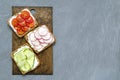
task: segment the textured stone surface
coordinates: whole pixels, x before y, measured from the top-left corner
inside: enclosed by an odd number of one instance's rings
[[[0,79],[5,80],[120,80],[120,28],[120,0],[21,0],[17,1],[13,0],[0,0],[0,46]],[[11,62],[10,53],[12,50],[11,36],[12,31],[11,30],[6,23],[7,19],[11,16],[11,12],[12,10],[11,6],[27,6],[53,6],[53,31],[57,39],[57,43],[55,45],[53,49],[54,53],[53,58],[54,67],[53,65],[53,74],[52,76],[46,75],[30,75],[24,76],[16,75],[12,75],[12,66]]]

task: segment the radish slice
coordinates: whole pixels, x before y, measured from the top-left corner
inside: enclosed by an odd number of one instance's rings
[[[48,44],[44,42],[45,43],[41,43],[42,46],[44,47],[48,45]]]
[[[38,41],[41,43],[44,43],[44,40],[42,38]]]
[[[40,46],[35,46],[34,49],[38,51],[40,51],[44,48],[43,47],[42,45],[38,45]]]
[[[54,40],[54,39],[52,36],[49,40],[45,40],[44,42],[50,44],[48,43],[52,43]]]
[[[36,39],[39,40],[41,39],[41,37],[36,29],[35,35],[34,33]]]
[[[46,34],[48,35],[41,37],[45,40],[49,40],[51,37],[51,33]]]
[[[42,46],[47,46],[49,44],[43,41],[45,40],[42,39],[40,40],[39,41]]]
[[[38,29],[39,33],[41,36],[45,36],[48,32],[48,28],[47,30],[46,26],[43,26]]]
[[[30,41],[35,41],[36,39],[34,35],[34,33],[30,33],[28,37]]]
[[[35,41],[33,41],[31,42],[33,46],[39,46],[40,44],[41,43],[37,40]]]

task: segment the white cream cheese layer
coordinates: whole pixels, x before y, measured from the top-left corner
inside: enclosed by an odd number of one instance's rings
[[[44,48],[50,44],[52,44],[54,42],[54,38],[50,32],[49,31],[46,25],[43,25],[37,28],[33,31],[27,34],[29,44],[30,44],[33,49],[39,52],[44,49]]]

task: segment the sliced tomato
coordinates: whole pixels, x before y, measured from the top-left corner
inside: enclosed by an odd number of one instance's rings
[[[22,11],[21,13],[21,17],[24,19],[28,19],[30,17],[30,13],[27,11]]]
[[[18,22],[23,22],[24,20],[21,16],[21,14],[18,14],[16,18]]]
[[[33,28],[34,26],[34,22],[30,23],[27,23],[27,25],[29,28]]]
[[[23,26],[22,26],[18,24],[17,28],[18,26],[21,30]]]
[[[22,31],[20,27],[15,27],[15,29],[19,35],[25,34],[24,33],[23,29]]]
[[[29,27],[25,26],[21,28],[23,29],[22,30],[26,32],[28,31]]]
[[[28,23],[30,23],[34,22],[33,18],[31,17],[30,17],[27,19],[24,20]]]
[[[12,21],[12,24],[15,28],[18,24],[18,22],[16,18],[15,17]]]
[[[17,32],[20,36],[21,35],[25,33],[24,31],[20,29],[21,30],[17,30]]]
[[[17,31],[21,29],[19,27],[15,27],[13,28]]]
[[[26,22],[24,21],[17,23],[21,26],[26,26]]]

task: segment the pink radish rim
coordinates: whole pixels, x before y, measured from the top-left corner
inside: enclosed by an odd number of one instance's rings
[[[52,38],[43,42],[45,42],[49,44],[50,43],[53,41],[53,37],[50,37]],[[49,40],[50,40],[50,41],[49,42]]]
[[[35,33],[34,31],[34,35],[37,40],[40,40],[42,38],[37,38],[35,34]],[[39,33],[38,31],[38,35],[41,37],[39,34]],[[36,30],[36,32],[37,32],[37,31]]]
[[[44,36],[48,34],[48,30],[46,33],[47,34],[41,35],[39,29],[38,32],[40,36]]]
[[[41,43],[37,40],[35,40],[39,42],[40,43],[38,45],[36,45],[32,42],[36,42],[35,41],[31,41],[32,45],[35,46],[39,46],[40,44]]]
[[[49,32],[50,36],[48,39],[43,38],[46,36],[42,37],[42,39],[46,41],[52,38],[52,36]]]

